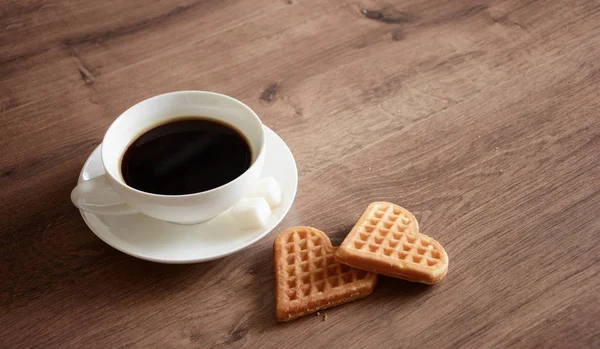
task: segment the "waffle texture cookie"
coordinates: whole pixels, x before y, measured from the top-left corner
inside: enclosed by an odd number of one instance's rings
[[[334,256],[337,247],[333,247],[329,238],[322,232],[314,228],[303,226],[299,226],[283,230],[274,241],[274,266],[276,317],[278,321],[287,321],[327,308],[345,303],[368,296],[374,289],[377,279],[377,275],[366,271],[358,270],[336,262]]]
[[[336,252],[336,260],[344,264],[367,271],[415,282],[430,284],[438,283],[447,273],[448,265],[448,256],[442,246],[435,240],[425,235],[420,234],[416,218],[407,210],[397,205],[386,202],[375,202],[370,204]]]

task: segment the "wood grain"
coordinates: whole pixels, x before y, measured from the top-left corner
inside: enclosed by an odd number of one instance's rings
[[[557,1],[376,0],[342,1],[291,0],[271,1],[79,1],[0,0],[0,288],[0,348],[132,347],[189,348],[338,347],[517,347],[591,348],[600,346],[600,116],[600,4],[593,0]],[[247,103],[286,141],[294,153],[300,172],[299,191],[292,210],[274,232],[248,249],[221,260],[194,265],[172,266],[139,261],[107,246],[88,230],[68,198],[82,165],[114,118],[133,103],[159,93],[185,89],[207,89],[229,94]],[[278,325],[274,318],[271,247],[277,232],[294,225],[311,225],[327,233],[334,244],[339,244],[369,202],[377,200],[393,201],[414,212],[424,233],[443,243],[450,259],[449,273],[440,285],[429,287],[382,277],[374,293],[364,300],[328,310],[328,321],[313,316]]]

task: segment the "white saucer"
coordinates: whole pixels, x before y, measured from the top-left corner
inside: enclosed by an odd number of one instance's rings
[[[103,216],[81,211],[81,215],[88,226],[99,238],[114,248],[132,256],[146,260],[163,263],[192,263],[212,260],[226,256],[249,246],[267,235],[286,215],[293,203],[296,193],[298,178],[296,163],[291,152],[283,140],[274,132],[265,125],[266,147],[265,162],[261,177],[273,176],[280,186],[282,193],[282,204],[274,210],[265,228],[252,230],[240,229],[228,211],[206,222],[194,225],[181,225],[158,220],[141,214],[118,216]],[[95,177],[104,173],[100,155],[101,144],[92,153],[84,165],[79,177],[79,182]]]

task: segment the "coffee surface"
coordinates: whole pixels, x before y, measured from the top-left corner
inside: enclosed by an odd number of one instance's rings
[[[208,118],[194,117],[182,117],[170,122],[156,126],[138,137],[127,149],[122,158],[121,171],[126,184],[136,189],[149,193],[167,195],[180,195],[197,193],[213,189],[234,180],[248,169],[252,160],[252,153],[250,145],[244,136],[232,126]]]

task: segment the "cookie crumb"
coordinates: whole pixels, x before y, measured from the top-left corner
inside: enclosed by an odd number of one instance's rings
[[[320,312],[317,312],[316,315],[319,316],[320,316]]]
[[[328,315],[326,314],[324,314],[323,319],[323,321],[327,321],[328,317]]]

